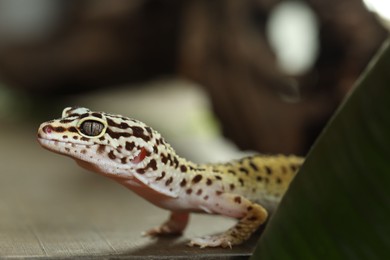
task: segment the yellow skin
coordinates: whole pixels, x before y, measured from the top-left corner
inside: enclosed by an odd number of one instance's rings
[[[62,118],[42,123],[38,131],[38,141],[46,149],[72,158],[83,167],[116,180],[155,205],[171,211],[171,217],[160,226],[143,233],[150,236],[181,234],[187,225],[190,212],[218,214],[238,219],[238,223],[224,233],[191,240],[189,245],[204,247],[231,247],[245,242],[257,228],[266,221],[269,212],[274,210],[287,189],[297,170],[303,162],[303,158],[295,156],[273,156],[257,155],[222,164],[195,164],[177,155],[171,146],[167,144],[160,134],[140,121],[118,115],[113,115],[102,112],[94,112],[82,107],[67,107],[62,114]]]

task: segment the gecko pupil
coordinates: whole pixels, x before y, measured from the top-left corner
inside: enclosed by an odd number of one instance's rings
[[[86,120],[88,121],[83,122],[80,127],[80,131],[84,134],[88,136],[98,136],[103,131],[104,127],[104,125],[100,122],[90,120]]]

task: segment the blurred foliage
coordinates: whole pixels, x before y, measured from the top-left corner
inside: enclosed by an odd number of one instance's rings
[[[388,41],[385,47],[370,65],[347,100],[339,109],[310,152],[305,163],[266,229],[252,258],[253,259],[389,259],[390,255],[390,188],[390,140],[389,136],[390,130],[390,73],[390,47]]]

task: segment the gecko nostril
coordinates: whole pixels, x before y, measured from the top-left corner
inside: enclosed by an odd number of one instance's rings
[[[53,131],[53,128],[49,125],[45,125],[47,126],[44,126],[42,130],[43,130],[44,133],[49,134]]]

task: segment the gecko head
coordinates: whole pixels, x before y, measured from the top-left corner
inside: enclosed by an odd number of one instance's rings
[[[68,156],[74,159],[82,166],[89,169],[101,172],[105,174],[117,174],[143,168],[153,160],[153,151],[156,151],[158,145],[163,142],[160,135],[142,122],[118,115],[114,115],[101,112],[95,112],[83,107],[68,107],[63,110],[61,118],[49,121],[41,124],[38,130],[38,142],[45,148],[54,152]]]

